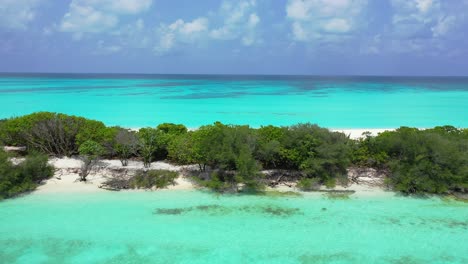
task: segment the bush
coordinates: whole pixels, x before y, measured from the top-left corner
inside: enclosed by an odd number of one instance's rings
[[[83,163],[79,176],[81,181],[86,181],[86,178],[89,174],[92,169],[96,164],[100,157],[104,152],[104,150],[102,146],[98,143],[92,140],[88,140],[83,143],[79,148],[79,152],[81,157],[82,157]]]
[[[48,165],[47,160],[47,156],[39,154],[34,154],[28,155],[24,161],[18,165],[14,165],[10,162],[6,153],[2,150],[0,150],[0,199],[9,198],[18,195],[18,194],[34,190],[42,181],[53,176],[54,170],[52,166]]]
[[[142,188],[145,189],[150,189],[154,187],[159,188],[165,188],[170,185],[175,185],[175,179],[179,176],[178,172],[171,171],[165,170],[150,170],[146,171],[138,171],[135,176],[132,177],[129,182],[130,187],[138,189]]]
[[[128,166],[128,159],[133,156],[137,154],[138,146],[138,139],[135,132],[125,129],[119,128],[115,136],[113,148],[113,151],[117,156],[121,162],[122,166]]]
[[[373,140],[372,146],[369,150],[369,156],[385,154],[386,158],[384,165],[392,173],[388,182],[395,190],[407,193],[443,193],[453,190],[464,190],[468,184],[468,134],[463,130],[459,130],[450,126],[445,126],[432,129],[420,130],[414,128],[402,127],[394,131],[382,133]]]
[[[231,173],[227,173],[223,171],[214,171],[209,174],[209,179],[205,180],[200,179],[196,179],[198,183],[199,184],[204,187],[208,188],[214,191],[222,193],[223,192],[237,192],[238,190],[238,185],[236,181],[235,180],[235,176]]]
[[[47,112],[39,112],[32,114],[6,120],[0,127],[0,136],[3,140],[5,145],[20,146],[27,146],[29,150],[42,152],[49,155],[66,156],[70,156],[78,152],[78,148],[84,141],[91,140],[98,142],[102,145],[106,145],[108,141],[111,141],[113,137],[113,129],[107,127],[101,122],[74,116]]]
[[[138,132],[139,148],[140,152],[139,153],[143,160],[145,168],[149,168],[154,157],[153,156],[157,150],[160,145],[161,136],[161,132],[155,129],[151,128],[141,128]]]
[[[320,187],[320,180],[317,178],[301,178],[298,182],[296,186],[296,187],[302,191],[314,191],[319,189]]]

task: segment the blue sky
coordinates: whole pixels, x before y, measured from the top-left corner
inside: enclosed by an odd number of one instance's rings
[[[0,72],[85,72],[152,73],[283,74],[343,75],[468,75],[468,0],[241,0],[235,1],[189,0],[0,0]]]

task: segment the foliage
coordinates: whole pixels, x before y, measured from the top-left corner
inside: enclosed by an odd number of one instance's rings
[[[83,162],[81,170],[79,175],[81,181],[86,181],[86,178],[89,174],[92,169],[96,164],[100,157],[104,152],[104,150],[102,146],[98,143],[92,140],[87,140],[79,147],[79,151],[80,155],[82,158]]]
[[[333,132],[309,123],[286,127],[264,126],[254,130],[248,126],[226,125],[217,122],[211,125],[203,126],[194,131],[189,131],[181,124],[164,123],[155,128],[143,128],[135,133],[119,127],[107,127],[101,122],[69,115],[46,112],[40,112],[0,121],[0,144],[15,146],[27,146],[29,152],[37,151],[45,154],[59,156],[81,154],[85,164],[82,171],[84,179],[100,156],[118,157],[124,166],[128,163],[128,159],[133,157],[142,159],[146,168],[150,167],[151,161],[167,158],[180,164],[198,164],[200,172],[199,180],[205,185],[217,190],[236,190],[241,187],[248,189],[262,189],[264,180],[260,170],[264,168],[299,172],[303,176],[297,185],[304,190],[321,183],[329,187],[346,180],[346,169],[350,166],[370,167],[387,172],[390,177],[386,182],[396,190],[408,193],[443,193],[453,191],[467,192],[468,186],[468,129],[458,129],[452,126],[442,126],[424,130],[405,127],[373,137],[367,132],[360,140],[352,140],[342,133]]]
[[[320,186],[319,179],[317,178],[301,178],[298,182],[296,186],[299,189],[303,191],[311,191],[318,190]]]
[[[153,157],[154,154],[158,148],[159,143],[158,141],[161,134],[161,132],[156,129],[150,128],[143,128],[141,129],[140,129],[137,135],[138,135],[139,145],[139,153],[143,159],[144,165],[146,168],[150,167]]]
[[[308,124],[299,124],[288,128],[284,128],[284,135],[280,140],[281,147],[279,153],[279,158],[276,163],[281,167],[286,169],[301,170],[310,178],[319,178],[323,183],[330,179],[346,176],[346,170],[350,163],[350,154],[352,150],[352,141],[342,133],[332,132],[327,129],[321,128],[316,125]]]
[[[42,181],[51,177],[52,177],[54,170],[52,166],[48,165],[47,160],[47,156],[35,153],[27,156],[24,161],[17,165],[14,165],[9,161],[8,156],[3,150],[0,150],[0,200],[6,198],[12,197],[21,193],[34,190]]]
[[[163,123],[157,126],[157,130],[161,131],[164,133],[172,135],[179,135],[187,133],[188,130],[187,129],[184,125],[180,124],[167,123]]]
[[[128,166],[128,159],[134,155],[136,155],[138,150],[138,139],[135,132],[125,129],[119,127],[115,136],[113,148],[114,152],[121,162],[122,166]]]
[[[85,140],[93,140],[99,142],[103,145],[112,138],[112,129],[107,127],[101,122],[74,116],[47,112],[39,112],[24,116],[9,119],[4,122],[0,128],[0,136],[3,140],[5,145],[20,146],[26,146],[33,151],[37,151],[51,155],[64,156],[70,156],[78,152],[78,148]]]
[[[460,130],[450,126],[436,127],[432,129],[420,130],[414,128],[402,127],[394,131],[390,131],[379,134],[377,137],[368,139],[364,146],[359,148],[366,148],[365,155],[361,150],[358,160],[363,161],[371,161],[368,165],[387,168],[391,172],[391,176],[388,182],[396,190],[406,193],[444,193],[450,190],[463,190],[467,188],[468,184],[468,135],[464,130]]]
[[[170,142],[167,148],[168,152],[168,158],[171,160],[176,162],[180,164],[193,164],[198,162],[195,155],[195,143],[193,137],[193,132],[177,136]]]
[[[187,129],[184,125],[178,124],[166,123],[158,125],[156,129],[159,133],[157,144],[158,146],[153,156],[157,159],[163,160],[168,157],[168,149],[170,144],[179,136],[183,135],[187,133]]]
[[[175,180],[178,176],[178,172],[171,171],[165,170],[149,170],[147,171],[138,171],[135,176],[130,179],[130,187],[139,189],[142,188],[146,189],[150,189],[154,187],[159,188],[165,188],[170,185],[175,185]]]

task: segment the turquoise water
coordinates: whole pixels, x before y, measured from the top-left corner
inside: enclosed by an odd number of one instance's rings
[[[352,197],[348,200],[334,200],[315,194],[301,197],[221,196],[199,191],[161,191],[157,192],[111,192],[76,194],[33,194],[20,198],[0,202],[0,263],[237,263],[460,263],[468,263],[468,204],[454,201],[444,201],[437,198],[421,199],[394,196],[376,197]]]
[[[437,77],[320,77],[294,76],[257,76],[137,75],[68,75],[64,74],[24,75],[2,74],[0,78],[0,118],[4,118],[22,115],[37,111],[51,111],[79,115],[103,121],[109,125],[119,125],[129,127],[153,126],[163,122],[182,123],[189,127],[196,127],[218,121],[233,124],[248,124],[255,127],[262,125],[289,125],[301,122],[310,122],[331,128],[389,128],[402,126],[429,127],[448,124],[460,127],[468,127],[468,78],[462,77],[445,78]]]

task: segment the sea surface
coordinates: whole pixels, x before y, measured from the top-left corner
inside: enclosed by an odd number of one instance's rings
[[[219,196],[209,192],[193,191],[159,191],[155,192],[104,192],[80,194],[33,194],[0,202],[0,263],[223,263],[406,263],[468,263],[468,204],[436,198],[419,199],[391,195],[368,197],[351,195],[349,199],[334,199],[318,194],[280,197],[276,196],[230,195]]]
[[[449,124],[458,127],[468,127],[468,77],[330,77],[308,76],[239,76],[207,75],[112,75],[90,74],[0,74],[0,119],[27,114],[37,111],[51,111],[83,116],[103,121],[108,125],[117,125],[135,128],[155,125],[165,122],[180,123],[193,128],[219,121],[230,124],[246,124],[256,127],[263,125],[288,125],[307,122],[315,123],[328,128],[392,128],[402,126],[410,126],[423,128]]]

